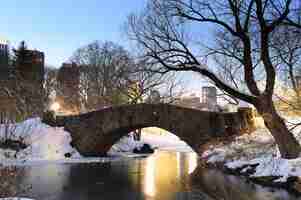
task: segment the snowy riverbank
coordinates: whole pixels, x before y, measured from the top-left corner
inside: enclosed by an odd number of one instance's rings
[[[226,171],[241,175],[247,176],[259,182],[263,180],[271,183],[269,185],[281,186],[285,185],[292,180],[299,182],[301,178],[301,157],[296,159],[282,159],[273,138],[266,128],[261,127],[251,134],[245,134],[234,139],[234,141],[225,144],[221,143],[217,145],[212,145],[202,154],[202,158],[206,160],[207,164],[222,166]],[[300,128],[296,128],[293,132],[299,142],[301,143],[301,137]]]

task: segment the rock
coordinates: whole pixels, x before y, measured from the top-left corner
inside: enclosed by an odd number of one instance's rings
[[[300,194],[301,194],[301,180],[298,176],[297,178],[296,176],[295,181],[293,185],[293,189]]]
[[[244,165],[240,167],[232,169],[233,168],[229,168],[225,166],[224,167],[225,169],[224,170],[225,172],[231,174],[236,175],[249,176],[255,173],[256,169],[256,167],[260,164],[248,164]]]
[[[144,145],[140,148],[135,148],[133,151],[133,153],[140,154],[150,154],[154,153],[154,149],[148,144],[142,144]]]
[[[69,153],[65,153],[64,156],[67,158],[71,158],[72,154],[68,152]]]
[[[56,116],[54,111],[47,111],[43,113],[42,122],[51,126],[56,126]]]
[[[8,139],[4,140],[6,141],[0,142],[0,148],[3,149],[8,149],[12,150],[17,151],[17,152],[26,148],[27,148],[27,146],[21,138],[20,141],[16,140]]]
[[[257,183],[264,186],[281,187],[287,183],[280,182],[276,182],[274,181],[282,177],[278,176],[263,176],[261,177],[249,177],[251,181],[252,180],[255,183]]]

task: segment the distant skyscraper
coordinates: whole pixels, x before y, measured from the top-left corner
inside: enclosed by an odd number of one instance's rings
[[[44,79],[45,57],[44,53],[36,50],[25,50],[24,54],[21,59],[17,58],[18,67],[17,65],[17,70],[23,79],[27,81],[35,81],[41,86],[43,85]]]
[[[202,90],[202,103],[206,104],[209,108],[213,108],[217,106],[217,91],[215,87],[203,87]]]
[[[15,69],[16,81],[22,84],[22,90],[18,92],[20,96],[21,95],[26,99],[26,103],[28,106],[28,115],[31,117],[42,116],[44,109],[44,100],[43,102],[44,95],[44,91],[43,87],[44,81],[44,53],[36,50],[29,50],[27,49],[22,51],[22,55],[17,57]]]
[[[6,68],[8,67],[9,55],[9,42],[7,40],[3,39],[2,40],[0,36],[0,68]]]

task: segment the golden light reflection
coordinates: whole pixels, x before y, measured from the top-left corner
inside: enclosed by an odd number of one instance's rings
[[[148,157],[145,161],[144,166],[144,175],[142,181],[143,191],[147,199],[152,199],[155,197],[160,197],[160,199],[172,199],[172,194],[165,191],[175,191],[181,187],[181,180],[187,178],[187,175],[193,172],[197,166],[198,161],[198,157],[196,153],[192,153],[170,152],[166,151],[159,154]]]
[[[181,162],[180,158],[181,160],[181,156],[180,152],[176,152],[176,156],[177,170],[177,175],[176,173],[177,178],[180,178],[182,168],[181,170],[181,164],[180,160]]]
[[[147,196],[154,197],[156,192],[155,173],[155,157],[153,156],[151,156],[147,158],[146,163],[145,169],[144,184],[144,192]]]
[[[190,174],[194,171],[197,166],[198,160],[198,155],[195,153],[190,153],[188,156],[188,163],[189,161],[188,168],[188,174]]]

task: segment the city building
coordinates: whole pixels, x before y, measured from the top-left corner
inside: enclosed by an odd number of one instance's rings
[[[207,86],[202,88],[202,102],[208,109],[209,110],[213,110],[215,111],[217,107],[217,89],[215,87],[209,86]]]
[[[14,66],[9,66],[8,60],[0,63],[4,64],[0,67],[0,85],[6,89],[1,91],[0,98],[0,104],[4,105],[6,106],[0,107],[0,112],[14,113],[20,117],[23,115],[23,117],[31,117],[42,116],[44,109],[44,90],[43,86],[44,82],[44,53],[34,50],[24,50],[21,57],[18,57],[16,62]],[[6,50],[8,53],[8,43],[1,45],[1,54],[3,61],[6,54]]]
[[[44,64],[45,62],[44,53],[36,50],[26,50],[23,54],[22,59],[17,59],[17,63],[16,70],[19,74],[21,79],[28,81],[34,81],[38,83],[39,84],[43,82],[44,80],[44,75],[45,71]]]
[[[214,111],[218,111],[220,110],[220,106],[217,103],[217,89],[214,87],[209,87],[207,86],[202,88],[202,91],[201,95],[193,94],[186,96],[179,97],[175,99],[174,104],[179,106],[196,109],[203,110]]]
[[[44,102],[44,91],[43,84],[44,86],[45,63],[45,58],[44,53],[36,50],[25,50],[22,52],[22,56],[17,58],[15,69],[16,76],[18,84],[22,83],[22,90],[18,91],[19,95],[21,95],[25,100],[28,106],[27,110],[28,110],[30,116],[41,116],[43,113],[45,107]]]
[[[0,38],[0,79],[6,79],[8,77],[9,73],[8,66],[9,68],[9,42],[7,40],[3,39]]]

